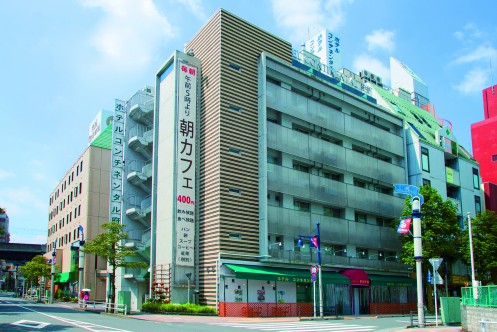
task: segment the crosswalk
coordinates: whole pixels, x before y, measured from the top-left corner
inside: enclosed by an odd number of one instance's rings
[[[348,324],[344,323],[327,321],[319,322],[289,322],[245,323],[211,323],[210,325],[224,326],[234,328],[239,328],[257,331],[294,332],[322,332],[326,331],[349,332],[358,331],[356,332],[365,331],[373,331],[377,330],[377,326],[365,326],[354,324]]]

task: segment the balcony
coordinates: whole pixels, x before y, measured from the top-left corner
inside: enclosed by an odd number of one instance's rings
[[[445,168],[446,172],[446,181],[448,186],[459,187],[460,187],[460,176],[459,171],[456,170],[450,167],[445,166],[447,167]]]
[[[151,196],[149,195],[145,199],[141,200],[138,196],[133,196],[128,199],[128,205],[130,206],[126,211],[126,215],[130,218],[134,220],[139,221],[142,225],[146,227],[150,227],[151,202]]]
[[[130,109],[128,114],[130,118],[145,125],[150,126],[153,124],[154,106],[153,104],[154,100],[152,99],[143,103],[138,103],[133,105]]]
[[[371,259],[372,260],[353,257],[341,256],[335,256],[321,253],[322,266],[328,265],[339,268],[357,268],[382,271],[391,271],[406,272],[409,268],[399,260]],[[305,250],[306,251],[282,250],[274,249],[276,250],[269,250],[269,257],[266,258],[267,261],[297,264],[318,264],[318,255],[315,250],[311,251]]]
[[[150,181],[152,174],[152,163],[150,162],[147,163],[142,161],[137,160],[133,160],[128,164],[126,165],[128,169],[129,173],[127,175],[127,181],[132,184],[140,188],[147,193],[151,192]]]
[[[141,126],[138,125],[132,128],[129,132],[129,137],[128,144],[129,148],[136,152],[140,153],[142,155],[147,159],[151,159],[152,155],[153,135],[153,129],[149,127]]]
[[[462,204],[460,200],[448,197],[447,200],[451,201],[456,207],[457,209],[457,213],[458,215],[462,215]]]

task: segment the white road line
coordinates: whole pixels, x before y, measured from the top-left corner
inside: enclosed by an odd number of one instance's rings
[[[19,305],[17,305],[17,306],[25,309],[53,319],[73,325],[87,330],[93,332],[109,331],[116,332],[131,332],[131,331],[99,325],[86,322],[83,322],[64,318],[51,315],[44,313]],[[97,328],[104,328],[102,329],[95,329]]]
[[[378,328],[375,326],[363,326],[354,324],[334,323],[311,323],[293,322],[291,323],[227,323],[213,323],[209,325],[216,325],[230,327],[241,328],[251,330],[273,331],[282,332],[308,332],[313,331],[317,332],[322,331],[339,331],[343,332],[350,331],[359,331],[363,332],[368,331],[374,331]]]

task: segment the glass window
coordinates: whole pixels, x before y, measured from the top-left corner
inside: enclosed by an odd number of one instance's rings
[[[431,181],[427,179],[424,179],[423,177],[422,184],[425,185],[431,186]]]
[[[367,219],[367,215],[363,213],[357,212],[355,212],[355,221],[358,222],[362,223],[366,223]]]
[[[310,211],[310,203],[301,201],[296,199],[294,199],[294,208],[299,211],[308,212]]]
[[[479,174],[478,169],[474,168],[473,169],[473,185],[475,189],[480,189]]]
[[[491,159],[493,163],[494,162],[497,162],[497,155],[492,155]]]
[[[476,214],[480,214],[481,212],[481,200],[479,196],[475,196],[475,210]]]
[[[366,188],[366,182],[361,180],[357,178],[354,178],[354,186],[356,186],[362,188]]]
[[[293,162],[293,169],[302,172],[309,173],[310,171],[310,166],[302,164],[297,162]]]
[[[429,150],[425,148],[421,148],[421,156],[422,170],[428,172],[430,172],[429,159]]]

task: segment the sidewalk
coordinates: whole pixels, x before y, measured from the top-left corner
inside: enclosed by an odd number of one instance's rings
[[[135,319],[142,320],[166,323],[180,323],[184,322],[193,323],[240,323],[281,322],[296,322],[301,321],[300,317],[229,317],[192,315],[164,314],[154,314],[145,312],[131,311],[131,313],[125,316],[121,313],[112,315]],[[394,331],[397,332],[415,332],[419,331],[430,332],[459,332],[463,329],[459,326],[429,326],[422,328],[410,328],[406,327]],[[56,305],[82,311],[106,314],[105,308],[97,306],[95,308],[90,304],[86,309],[79,306],[78,303],[66,302],[57,302],[53,304]],[[341,317],[337,319],[360,319],[364,317]],[[330,321],[336,319],[335,317],[331,317]],[[310,316],[309,320],[313,320]],[[381,317],[374,316],[380,319]],[[372,316],[367,316],[372,318]],[[307,320],[306,318],[302,320]]]

